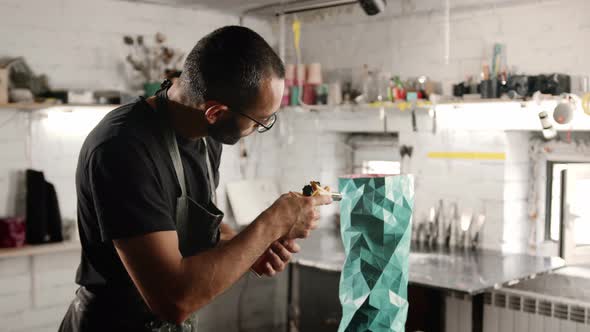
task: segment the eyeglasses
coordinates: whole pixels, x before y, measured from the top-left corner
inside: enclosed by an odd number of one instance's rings
[[[277,119],[277,115],[278,114],[274,113],[264,121],[264,123],[261,122],[246,114],[239,111],[235,111],[230,108],[230,111],[243,116],[251,120],[257,124],[258,125],[257,129],[256,129],[258,133],[262,133],[266,132],[272,128],[275,123]]]

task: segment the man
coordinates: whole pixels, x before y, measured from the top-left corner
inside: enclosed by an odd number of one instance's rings
[[[75,279],[80,286],[59,331],[157,331],[167,324],[194,326],[196,312],[226,290],[255,264],[268,276],[282,271],[298,247],[294,239],[307,237],[316,226],[319,218],[316,206],[332,203],[329,197],[307,197],[294,193],[284,194],[237,236],[228,225],[219,222],[222,214],[214,205],[214,188],[218,181],[218,169],[222,144],[235,144],[241,137],[270,129],[275,122],[283,91],[284,66],[272,48],[255,32],[243,27],[229,26],[217,30],[200,40],[188,56],[180,78],[172,85],[165,85],[158,95],[122,106],[108,114],[88,136],[81,150],[76,175],[78,202],[78,219],[83,256]],[[181,228],[178,220],[185,212],[188,217]],[[180,156],[175,162],[175,149]]]

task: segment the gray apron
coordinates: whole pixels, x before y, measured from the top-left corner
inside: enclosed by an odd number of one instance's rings
[[[181,190],[181,195],[177,200],[175,217],[179,243],[179,249],[183,257],[191,256],[219,241],[219,227],[224,214],[216,207],[216,192],[212,165],[209,156],[208,145],[206,139],[202,138],[204,145],[210,196],[211,200],[207,206],[203,206],[187,195],[186,185],[183,166],[175,134],[171,126],[164,126],[164,137],[175,171]],[[196,312],[180,325],[165,322],[159,326],[159,322],[151,323],[151,331],[158,332],[197,332],[198,317]],[[161,114],[166,111],[167,91],[170,85],[165,82],[162,89],[156,94],[157,110]],[[202,225],[194,221],[207,221],[209,232],[203,232]]]

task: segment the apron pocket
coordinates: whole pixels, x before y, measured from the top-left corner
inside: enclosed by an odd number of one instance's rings
[[[211,201],[206,207],[187,196],[178,198],[177,204],[186,204],[186,209],[187,213],[186,218],[182,218],[178,221],[177,228],[180,250],[183,257],[191,256],[203,250],[215,247],[219,240],[220,232],[219,227],[224,215]]]

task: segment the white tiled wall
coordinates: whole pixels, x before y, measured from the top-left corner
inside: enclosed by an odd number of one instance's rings
[[[320,62],[324,69],[361,68],[362,64],[405,77],[427,76],[442,83],[444,92],[449,93],[451,83],[463,80],[467,75],[478,76],[483,62],[490,63],[493,44],[497,42],[505,45],[509,68],[528,73],[562,72],[572,75],[590,75],[590,65],[585,56],[588,52],[588,44],[578,42],[588,35],[590,27],[584,14],[590,10],[590,2],[582,0],[404,0],[389,2],[386,12],[374,17],[366,16],[358,5],[298,14],[301,24],[302,63]],[[423,218],[427,210],[441,198],[449,202],[458,201],[461,207],[484,211],[487,216],[483,241],[485,247],[510,251],[525,251],[530,248],[529,235],[535,221],[529,218],[527,202],[531,169],[528,158],[528,134],[481,131],[476,133],[465,131],[433,135],[426,133],[400,135],[400,144],[414,145],[413,172],[418,174],[415,218]],[[425,157],[426,152],[437,151],[471,151],[506,152],[506,161],[431,160]],[[290,29],[287,29],[287,62],[295,63],[295,54]],[[444,9],[447,2],[450,6],[450,16],[447,22]],[[287,18],[287,24],[292,24],[294,15]],[[446,28],[449,32],[447,45]],[[279,31],[275,21],[275,31]]]
[[[1,331],[55,331],[59,325],[69,303],[73,298],[76,285],[72,282],[80,255],[79,251],[75,250],[70,252],[63,252],[58,255],[52,254],[0,259],[0,321],[2,321]]]
[[[124,35],[143,35],[148,38],[158,32],[165,33],[169,45],[188,53],[199,39],[207,33],[220,26],[239,23],[239,17],[211,10],[193,10],[174,7],[127,2],[115,0],[60,0],[52,1],[30,0],[2,0],[0,4],[0,56],[24,56],[27,62],[35,73],[48,75],[51,87],[71,89],[106,89],[127,90],[136,86],[124,59],[127,53],[122,41]],[[26,154],[30,128],[29,113],[3,109],[0,113],[0,215],[23,214],[22,195],[17,197],[23,177],[18,171],[30,167],[43,167],[48,160],[55,168],[50,176],[56,181],[71,175],[75,166],[69,159],[78,153],[78,145],[69,146],[68,141],[57,138],[42,138],[37,141],[46,143],[40,150],[47,148],[56,153],[36,154],[35,160]],[[248,17],[243,24],[256,30],[272,44],[276,41],[268,22]],[[71,202],[62,207],[67,217],[73,216],[74,198],[70,187],[58,185],[57,189],[61,200]]]
[[[525,189],[528,182],[528,133],[484,131],[441,131],[434,135],[430,132],[400,132],[399,143],[415,146],[410,171],[417,175],[416,188],[416,206],[415,219],[423,218],[427,210],[440,199],[444,199],[446,203],[457,202],[460,208],[470,208],[478,212],[485,212],[488,217],[483,234],[482,245],[487,248],[522,251],[527,242],[526,203]],[[240,146],[225,146],[221,167],[220,197],[224,198],[224,183],[244,178],[267,177],[276,179],[281,191],[300,190],[302,185],[311,179],[317,179],[328,185],[337,186],[337,176],[350,172],[350,149],[346,144],[346,134],[323,131],[317,113],[282,112],[277,127],[265,134],[256,134],[243,141],[248,157],[240,158]],[[24,153],[23,164],[27,166],[29,158],[33,166],[44,170],[49,181],[56,184],[64,217],[75,219],[75,198],[73,174],[79,149],[87,132],[107,109],[97,109],[89,113],[89,109],[80,109],[67,113],[60,112],[58,118],[51,111],[30,113],[31,123],[22,127],[30,127],[31,136],[23,135],[30,145],[31,157]],[[428,159],[427,154],[433,151],[460,151],[505,152],[507,157],[504,161]],[[65,310],[65,304],[52,302],[54,292],[68,291],[72,285],[73,273],[61,270],[40,273],[55,279],[68,280],[64,285],[55,285],[48,291],[37,294],[37,305],[57,306]],[[0,301],[28,307],[30,303],[25,298],[32,293],[24,291],[0,297]],[[244,280],[218,302],[222,306],[234,303],[243,286]],[[216,310],[210,309],[202,322],[215,326]],[[273,281],[270,293],[280,297],[281,280]],[[228,203],[222,199],[221,208],[230,213]],[[334,205],[329,212],[325,208],[324,213],[335,213],[338,205]],[[77,259],[67,260],[73,269],[77,263]],[[268,316],[266,322],[282,322]],[[15,284],[7,289],[16,290],[22,289]],[[283,317],[281,309],[274,316]],[[263,309],[269,303],[259,303]],[[237,324],[235,320],[230,320],[230,324]],[[244,322],[248,327],[252,322]]]
[[[127,34],[151,37],[157,32],[164,32],[170,45],[188,52],[202,36],[220,26],[239,23],[238,17],[210,10],[195,10],[111,0],[62,0],[52,1],[30,0],[0,0],[0,56],[23,56],[36,74],[48,74],[52,88],[97,89],[109,89],[126,90],[135,87],[124,61],[126,52],[121,38]],[[48,180],[55,184],[64,218],[75,219],[75,199],[74,174],[78,152],[89,125],[93,126],[104,112],[93,110],[77,118],[75,113],[51,118],[45,113],[1,109],[0,114],[0,215],[24,215],[24,169],[32,167],[43,170]],[[73,295],[75,269],[79,261],[79,253],[26,257],[0,260],[0,331],[55,331]],[[275,40],[268,23],[255,19],[246,19],[244,23],[258,32],[273,45]],[[262,321],[266,324],[278,324],[285,315],[273,301],[266,303],[268,309],[276,306],[275,315]],[[214,329],[220,313],[209,312],[211,319],[203,318],[202,323]],[[231,291],[227,301],[232,304],[238,291]],[[246,320],[244,325],[252,327],[259,323]],[[250,287],[257,291],[259,282],[254,282]],[[234,322],[235,311],[226,321]],[[251,309],[266,310],[255,304]],[[276,280],[266,283],[273,286],[280,281]]]
[[[260,135],[251,138],[259,141],[260,146],[253,146],[251,152],[254,154],[251,159],[256,167],[253,174],[246,174],[246,176],[262,177],[271,174],[277,180],[281,192],[294,191],[301,191],[302,187],[311,180],[318,180],[324,185],[328,185],[334,188],[338,188],[338,176],[350,172],[350,153],[345,143],[346,135],[322,130],[321,122],[317,113],[284,112],[280,115],[280,120],[277,124],[277,129],[266,134]],[[337,205],[324,207],[320,210],[327,215],[336,213]]]
[[[2,110],[0,113],[0,215],[12,215],[24,213],[24,193],[22,190],[24,183],[24,170],[30,162],[30,157],[27,152],[28,148],[29,117],[27,113],[19,112],[15,110]]]
[[[248,157],[240,160],[240,146],[224,146],[221,168],[221,183],[219,188],[220,206],[226,213],[231,223],[231,211],[223,193],[228,182],[245,178],[266,177],[276,179],[281,191],[298,190],[310,179],[316,179],[328,184],[337,185],[337,176],[346,172],[348,153],[343,143],[345,135],[332,133],[321,133],[311,113],[283,113],[275,129],[265,134],[256,134],[243,140]],[[9,191],[16,191],[21,186],[13,182],[16,172],[30,166],[44,171],[46,178],[56,186],[62,215],[65,219],[74,220],[76,215],[76,203],[74,175],[79,150],[87,133],[109,109],[105,107],[85,108],[60,107],[55,109],[27,113],[8,111],[8,126],[23,126],[23,130],[15,133],[15,141],[24,140],[28,145],[14,144],[4,151],[18,161],[4,176]],[[0,292],[0,317],[7,322],[0,330],[12,331],[24,321],[37,326],[27,327],[22,331],[36,331],[39,326],[56,327],[73,295],[75,269],[79,261],[79,256],[67,257],[62,254],[46,258],[39,257],[14,259],[9,261],[0,260],[0,272],[10,273],[10,282],[3,283]],[[262,328],[260,324],[275,325],[283,323],[285,315],[285,280],[283,276],[272,280],[251,280],[247,286],[243,279],[209,308],[205,309],[201,318],[203,330],[225,327],[234,331],[238,325],[238,315],[243,316],[242,326]],[[236,300],[245,297],[247,304],[238,309]],[[5,198],[13,206],[16,199],[13,194]],[[232,311],[219,311],[229,306],[237,309]],[[13,215],[14,208],[3,212]],[[328,214],[334,213],[335,205],[331,211],[323,210]],[[52,264],[57,259],[60,264]]]
[[[490,0],[485,2],[472,0],[450,1],[461,10],[452,11],[451,24],[450,64],[444,64],[443,22],[440,9],[444,1],[403,0],[388,3],[393,19],[382,17],[369,19],[357,9],[345,8],[309,16],[303,15],[303,62],[319,61],[328,69],[356,66],[368,63],[405,76],[425,74],[439,80],[461,80],[466,73],[477,74],[482,55],[488,53],[493,42],[504,42],[507,46],[509,64],[530,72],[558,71],[589,74],[590,66],[584,57],[588,50],[583,40],[590,28],[583,15],[589,10],[587,1],[510,1]],[[173,46],[189,50],[198,38],[218,26],[237,23],[237,17],[208,11],[197,11],[115,1],[65,0],[49,2],[5,0],[0,3],[0,39],[4,55],[24,55],[35,72],[49,74],[53,87],[105,89],[122,89],[127,87],[127,72],[122,70],[124,53],[121,40],[124,34],[152,34],[158,31],[165,32]],[[528,133],[476,132],[400,133],[400,143],[414,146],[413,171],[417,176],[416,217],[418,218],[440,198],[458,202],[461,207],[485,210],[488,216],[483,241],[485,247],[520,251],[527,246],[528,224],[522,222],[526,213],[525,188],[530,172],[526,153]],[[297,190],[307,181],[315,179],[334,186],[339,175],[348,171],[349,154],[343,134],[324,133],[311,114],[282,114],[276,128],[266,134],[248,138],[244,143],[250,158],[240,159],[238,146],[226,147],[221,168],[222,182],[248,177],[271,177],[277,179],[282,191]],[[0,110],[0,215],[23,214],[21,170],[30,167],[43,168],[49,180],[56,184],[64,218],[75,218],[73,175],[78,150],[84,134],[51,133],[42,114]],[[51,266],[37,262],[42,258],[20,258],[0,261],[0,330],[40,331],[53,330],[65,310],[65,298],[70,296],[77,257],[65,255],[61,263]],[[428,160],[426,153],[433,150],[507,152],[506,161]],[[248,22],[272,42],[277,40],[265,22]],[[227,201],[221,204],[227,210]]]
[[[399,1],[388,1],[386,12],[374,17],[366,16],[357,5],[335,9],[298,14],[302,22],[301,44],[303,63],[319,62],[327,69],[360,67],[364,64],[406,77],[425,75],[439,81],[461,81],[468,75],[480,75],[482,60],[491,61],[493,43],[498,42],[506,45],[508,67],[529,73],[563,72],[574,75],[590,75],[590,64],[586,56],[589,50],[587,43],[579,42],[586,38],[590,30],[586,15],[590,7],[590,2],[583,0],[450,0],[449,41],[449,61],[446,63],[444,0],[403,0]],[[288,61],[295,62],[292,42],[290,37],[287,46]],[[287,28],[287,37],[291,35],[291,29]],[[288,24],[292,23],[292,17],[288,17]]]
[[[400,133],[400,144],[414,146],[410,171],[416,175],[415,191],[416,195],[414,220],[418,222],[427,218],[430,207],[436,207],[441,198],[448,212],[452,203],[457,203],[460,211],[469,209],[476,213],[484,213],[486,216],[481,243],[484,248],[512,251],[523,251],[527,236],[521,226],[526,223],[526,202],[529,177],[517,177],[528,170],[528,132],[466,131],[441,131],[434,135],[430,132],[409,133],[405,132]],[[428,157],[428,152],[483,152],[506,153],[506,160],[434,159]],[[516,174],[510,173],[518,169]]]
[[[129,87],[130,78],[124,58],[128,54],[122,40],[124,35],[144,35],[147,42],[151,42],[154,34],[158,32],[164,33],[168,40],[167,44],[188,53],[199,39],[212,30],[221,26],[240,23],[237,16],[210,10],[194,10],[175,7],[136,3],[113,0],[57,0],[53,1],[33,0],[3,0],[0,4],[0,42],[2,46],[1,56],[24,56],[35,73],[48,75],[52,88],[98,89],[111,89],[124,90]],[[268,24],[256,19],[247,19],[244,24],[254,28],[273,43],[272,35]]]
[[[374,17],[367,17],[357,5],[313,12],[297,14],[302,23],[301,47],[303,63],[320,62],[324,69],[359,68],[364,64],[405,77],[425,75],[443,83],[443,91],[448,92],[451,83],[461,81],[468,75],[479,75],[483,61],[490,63],[493,43],[499,42],[506,46],[508,66],[521,72],[532,73],[562,72],[573,75],[590,75],[590,64],[584,56],[588,51],[587,44],[575,41],[584,39],[590,28],[584,15],[590,8],[590,2],[582,0],[531,1],[527,0],[451,0],[449,21],[444,18],[444,0],[404,0],[389,2],[386,12]],[[528,158],[528,134],[485,131],[475,133],[466,131],[431,135],[425,133],[400,135],[400,144],[413,145],[416,150],[412,167],[417,175],[416,217],[419,218],[440,198],[450,201],[460,201],[460,206],[483,210],[488,215],[483,242],[486,247],[511,251],[526,251],[529,247],[529,234],[534,221],[529,219],[527,202],[531,169]],[[428,160],[423,149],[449,151],[473,151],[506,152],[506,161],[486,161]],[[287,28],[287,62],[295,62],[291,31]],[[447,47],[445,32],[449,28],[448,63],[445,58]],[[293,17],[288,17],[287,24],[292,23]],[[333,56],[336,49],[339,56]]]
[[[530,198],[531,183],[533,179],[530,173],[532,169],[529,156],[529,150],[531,135],[527,133],[519,132],[506,132],[506,160],[504,164],[504,184],[503,201],[504,205],[503,214],[504,227],[502,247],[505,251],[515,252],[528,252],[535,253],[531,246],[535,244],[529,242],[530,232],[534,222],[529,215],[528,202]]]

